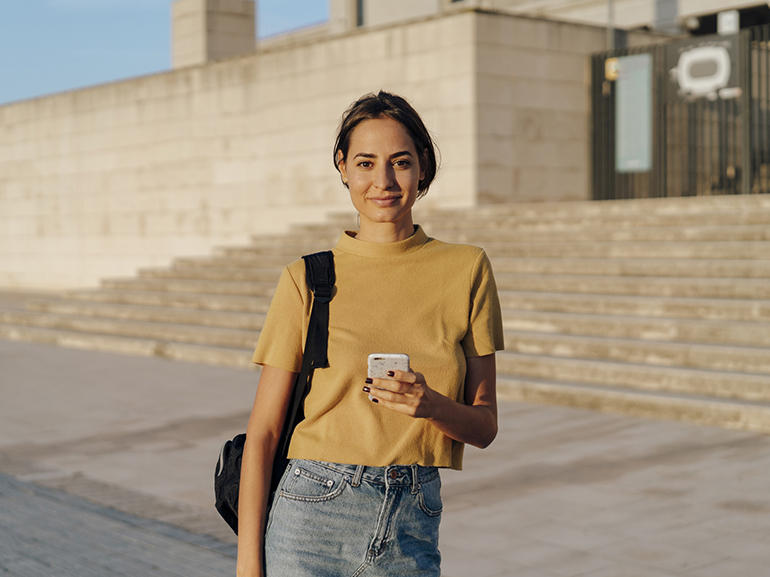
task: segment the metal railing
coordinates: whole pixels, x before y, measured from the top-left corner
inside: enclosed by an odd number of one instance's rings
[[[676,54],[676,45],[657,45],[599,53],[592,56],[592,157],[593,199],[610,199],[770,193],[770,25],[745,29],[736,36],[732,74],[736,85],[706,95],[678,94],[671,84],[677,70],[671,68],[672,54]],[[652,58],[652,145],[650,170],[620,171],[616,165],[617,82],[606,80],[605,61],[609,58],[620,58],[635,54],[650,54]],[[712,42],[717,46],[721,40],[716,36]]]

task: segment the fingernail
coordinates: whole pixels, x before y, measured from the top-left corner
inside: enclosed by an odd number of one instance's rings
[[[377,398],[372,398],[372,400],[371,398],[372,402],[377,403],[379,402]]]
[[[392,377],[394,376],[394,371],[388,371],[387,374],[387,376]]]
[[[364,386],[363,389],[364,392],[369,393],[370,391],[370,387],[366,386]]]
[[[372,382],[374,381],[370,378],[366,378],[365,381],[365,383],[370,384],[374,383]]]

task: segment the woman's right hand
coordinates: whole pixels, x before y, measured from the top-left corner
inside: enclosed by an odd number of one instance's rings
[[[237,577],[264,577],[264,533],[267,517],[267,505],[270,489],[273,462],[282,430],[285,417],[297,374],[270,366],[263,366],[247,430],[247,434],[242,461],[241,476],[239,491]]]

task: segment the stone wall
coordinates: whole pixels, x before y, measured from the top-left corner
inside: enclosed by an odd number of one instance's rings
[[[101,277],[132,275],[139,266],[164,266],[175,256],[208,253],[213,246],[246,242],[252,234],[284,231],[290,223],[323,219],[327,211],[351,210],[347,195],[333,166],[331,148],[341,112],[361,94],[384,87],[410,97],[440,141],[446,160],[441,179],[425,202],[459,207],[474,203],[473,39],[475,15],[470,12],[449,18],[431,18],[407,24],[264,50],[249,56],[26,101],[0,107],[0,287],[54,288],[96,285]]]

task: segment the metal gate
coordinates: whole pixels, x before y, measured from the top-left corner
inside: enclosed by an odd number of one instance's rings
[[[637,198],[770,193],[770,25],[746,29],[730,37],[717,36],[677,41],[666,44],[616,50],[592,55],[592,103],[593,121],[592,158],[593,196],[594,200]],[[623,127],[641,123],[649,126],[648,134],[632,135]],[[641,150],[638,159],[623,157],[619,151],[630,148]],[[634,103],[640,92],[649,93],[636,108]],[[633,73],[642,80],[632,82]],[[650,55],[641,59],[628,57]]]

